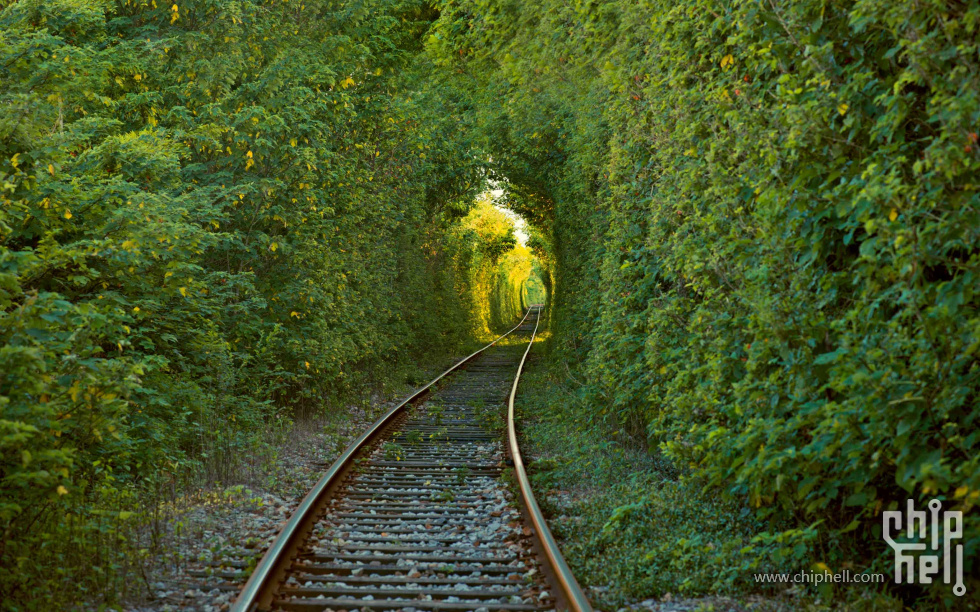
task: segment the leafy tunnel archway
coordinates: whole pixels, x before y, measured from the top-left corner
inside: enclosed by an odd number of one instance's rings
[[[677,518],[693,535],[679,555],[653,550],[621,581],[654,592],[722,593],[743,588],[739,572],[770,556],[801,567],[880,569],[891,561],[869,524],[907,498],[941,497],[964,511],[967,550],[980,549],[977,389],[980,162],[976,123],[980,97],[975,3],[674,1],[350,0],[19,0],[0,8],[0,516],[0,592],[60,609],[78,593],[110,593],[126,580],[126,550],[105,525],[124,527],[139,503],[232,477],[247,450],[299,417],[333,411],[419,375],[405,369],[463,348],[504,325],[530,303],[547,303],[551,336],[543,367],[581,426],[609,447],[637,449],[659,469],[656,481],[603,520],[629,534],[641,533],[671,508],[691,509],[705,490],[730,533],[699,547],[701,522]],[[527,240],[519,243],[506,216],[482,195],[493,186],[504,190],[495,202],[527,221]],[[897,595],[936,604],[952,596],[939,583]],[[658,580],[687,574],[682,585]]]

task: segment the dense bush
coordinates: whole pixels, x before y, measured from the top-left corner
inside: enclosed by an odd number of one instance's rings
[[[891,551],[880,539],[880,512],[912,498],[945,498],[947,507],[967,511],[966,573],[975,575],[980,547],[980,452],[978,271],[980,130],[980,7],[974,2],[864,0],[852,2],[661,1],[517,2],[447,0],[429,46],[471,89],[497,170],[511,181],[511,205],[546,229],[554,244],[556,359],[580,361],[599,415],[656,443],[684,470],[770,518],[818,528],[810,560],[891,573]],[[948,587],[939,584],[926,597],[953,602]]]
[[[112,601],[121,589],[119,565],[127,562],[125,522],[153,491],[177,489],[190,478],[226,479],[264,431],[274,430],[295,414],[323,409],[387,375],[423,348],[451,350],[472,338],[484,322],[470,316],[474,277],[508,250],[459,224],[484,182],[484,162],[460,128],[467,122],[451,91],[430,80],[419,40],[437,14],[424,2],[280,2],[269,0],[118,1],[28,0],[6,4],[0,13],[0,428],[0,598],[10,607],[30,602],[49,610],[101,595]]]

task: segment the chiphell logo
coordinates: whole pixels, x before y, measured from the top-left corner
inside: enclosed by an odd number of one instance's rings
[[[961,511],[944,511],[940,517],[942,503],[935,499],[929,502],[929,514],[924,510],[916,510],[913,500],[908,499],[906,511],[884,511],[883,516],[883,538],[895,552],[895,581],[899,584],[905,583],[931,584],[941,569],[944,584],[951,584],[955,567],[955,585],[952,592],[957,596],[963,596],[966,591],[963,581],[963,543],[957,543],[953,548],[953,541],[963,539],[963,517]],[[899,543],[894,537],[904,540]]]

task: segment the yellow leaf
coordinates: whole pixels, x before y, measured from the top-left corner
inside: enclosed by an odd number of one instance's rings
[[[65,219],[71,219],[72,217],[71,211],[66,209],[64,216]]]
[[[122,243],[122,248],[128,250],[136,246],[136,245],[135,241],[131,240],[127,240]]]
[[[274,242],[270,244],[269,249],[269,250],[274,252],[276,251],[278,247],[277,243]]]
[[[956,499],[964,497],[968,494],[969,490],[969,486],[961,486],[956,489],[954,494]]]
[[[890,221],[894,221],[897,219],[898,213],[896,209],[892,209],[888,217]]]
[[[297,319],[300,315],[301,314],[296,311],[291,311],[290,316],[293,317],[297,317]]]
[[[249,150],[247,153],[247,157],[251,159],[252,157],[253,159],[253,153]]]
[[[140,312],[140,308],[138,307],[134,307],[133,310],[134,313],[138,313]]]
[[[54,167],[53,164],[49,164],[48,166],[48,170],[51,175],[53,176],[55,173]]]
[[[168,278],[173,275],[173,272],[171,271],[169,271],[165,273],[165,279]]]
[[[297,146],[297,141],[295,138],[291,138],[290,141],[290,145],[294,147]]]
[[[841,103],[837,108],[838,112],[842,116],[846,114],[849,108],[849,105],[845,103]]]
[[[305,363],[306,370],[310,368],[310,364],[307,360]]]
[[[180,287],[179,290],[182,296],[186,297],[187,295],[187,291],[186,287]]]
[[[68,492],[67,488],[62,485],[57,486],[57,491],[58,495],[64,495],[68,493]]]
[[[661,366],[659,370],[659,372],[662,376],[663,375],[667,373],[667,369],[665,366]]]
[[[726,69],[734,64],[734,59],[732,55],[728,54],[722,58],[721,63],[721,68]]]

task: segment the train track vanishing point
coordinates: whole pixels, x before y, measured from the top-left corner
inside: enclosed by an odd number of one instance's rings
[[[328,610],[522,611],[565,609],[592,611],[561,554],[533,497],[518,446],[514,421],[514,401],[521,371],[536,334],[540,307],[530,307],[521,323],[482,349],[465,358],[383,416],[348,447],[304,499],[250,577],[231,610],[238,612],[269,610],[308,612]],[[502,445],[499,407],[508,398],[507,446]],[[501,338],[528,335],[527,344],[498,345]],[[504,481],[512,474],[520,499],[519,508]]]

